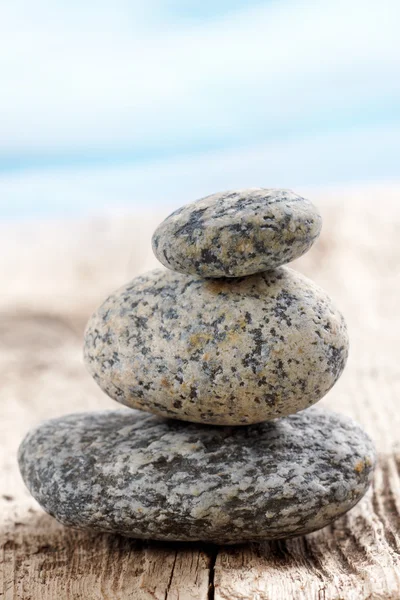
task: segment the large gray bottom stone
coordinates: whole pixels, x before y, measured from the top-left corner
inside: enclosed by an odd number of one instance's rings
[[[324,527],[357,503],[368,488],[375,459],[374,448],[368,436],[350,419],[319,409],[312,409],[275,421],[244,427],[212,427],[162,419],[132,410],[107,411],[72,415],[45,422],[27,435],[19,449],[19,465],[24,480],[31,493],[46,511],[64,524],[79,528],[118,533],[132,537],[184,541],[204,540],[220,543],[234,543],[296,536]]]

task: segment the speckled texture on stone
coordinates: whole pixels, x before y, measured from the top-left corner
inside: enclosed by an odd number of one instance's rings
[[[257,273],[286,264],[305,253],[312,245],[320,233],[322,220],[315,206],[309,201],[288,190],[255,188],[218,193],[188,204],[175,211],[156,229],[152,241],[154,253],[163,265],[178,272],[206,277],[237,277]]]
[[[103,390],[112,398],[126,405],[162,415],[190,421],[226,425],[255,423],[296,412],[318,401],[334,384],[342,372],[347,358],[348,342],[345,322],[325,292],[305,277],[285,266],[273,271],[239,279],[203,280],[165,270],[155,270],[135,279],[109,297],[89,321],[85,336],[85,361],[90,372]]]
[[[229,543],[287,537],[306,533],[323,527],[357,503],[367,490],[375,459],[373,446],[366,434],[350,419],[319,409],[313,408],[284,419],[247,427],[233,428],[211,427],[161,419],[131,410],[108,411],[72,415],[46,422],[30,433],[21,444],[19,455],[21,473],[29,490],[45,510],[64,524],[80,528],[116,532],[132,537],[165,540],[204,540],[222,543]]]

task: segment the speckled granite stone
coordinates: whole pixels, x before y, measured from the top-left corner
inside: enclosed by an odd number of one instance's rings
[[[345,322],[324,291],[300,274],[285,267],[276,270],[240,279],[203,280],[165,270],[155,270],[135,279],[109,297],[89,321],[85,336],[85,361],[90,372],[100,386],[111,398],[132,407],[189,421],[227,425],[254,423],[296,412],[316,402],[331,388],[342,372],[347,358],[348,342]]]
[[[175,211],[158,227],[153,236],[153,251],[163,265],[177,272],[199,275],[203,277],[236,277],[262,272],[285,264],[304,254],[312,245],[320,233],[322,221],[317,209],[311,202],[288,190],[256,188],[218,193],[188,204]]]
[[[94,530],[116,532],[132,537],[187,541],[203,540],[226,543],[279,538],[303,534],[323,527],[357,503],[368,488],[375,459],[373,445],[365,433],[350,419],[319,409],[313,408],[299,414],[263,424],[237,428],[211,427],[161,419],[131,410],[108,411],[72,415],[46,422],[27,435],[19,450],[19,464],[24,481],[32,494],[45,510],[66,525]]]

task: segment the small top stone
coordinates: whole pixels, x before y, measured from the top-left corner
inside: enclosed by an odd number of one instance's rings
[[[207,278],[232,277],[239,277],[266,271],[285,264],[299,257],[308,251],[320,233],[322,220],[316,208],[311,202],[289,190],[256,188],[218,193],[185,205],[174,212],[157,227],[152,240],[154,253],[163,265],[177,272],[196,275]]]

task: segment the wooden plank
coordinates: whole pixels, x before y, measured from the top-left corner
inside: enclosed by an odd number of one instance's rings
[[[400,250],[398,235],[400,224],[399,189],[386,190],[377,210],[375,196],[366,190],[354,190],[351,195],[339,193],[321,201],[325,219],[323,235],[317,246],[298,262],[298,267],[330,292],[348,319],[352,352],[344,375],[322,403],[356,418],[374,438],[380,454],[372,491],[357,507],[330,527],[305,537],[259,545],[219,547],[196,544],[166,544],[130,540],[117,536],[88,534],[65,528],[43,513],[25,489],[16,469],[15,453],[23,434],[40,420],[70,412],[114,407],[114,403],[103,395],[84,370],[81,357],[82,330],[90,312],[110,290],[154,263],[146,250],[155,218],[147,216],[145,227],[138,218],[74,225],[67,231],[52,225],[40,227],[40,240],[34,242],[37,232],[31,229],[26,247],[20,239],[10,259],[10,233],[2,237],[3,248],[0,275],[5,293],[0,296],[0,372],[2,412],[0,427],[0,598],[6,600],[128,599],[219,600],[322,599],[327,600],[400,599],[400,367],[398,359],[398,340],[400,329],[399,278]]]
[[[210,566],[213,554],[212,548],[186,547],[181,544],[165,545],[153,542],[149,543],[111,535],[93,535],[64,528],[39,510],[31,510],[22,523],[7,531],[7,541],[3,541],[1,563],[2,583],[0,588],[3,599],[28,598],[51,600],[90,599],[135,600],[139,598],[145,600],[180,600],[184,598],[199,600],[207,598],[209,583]]]

